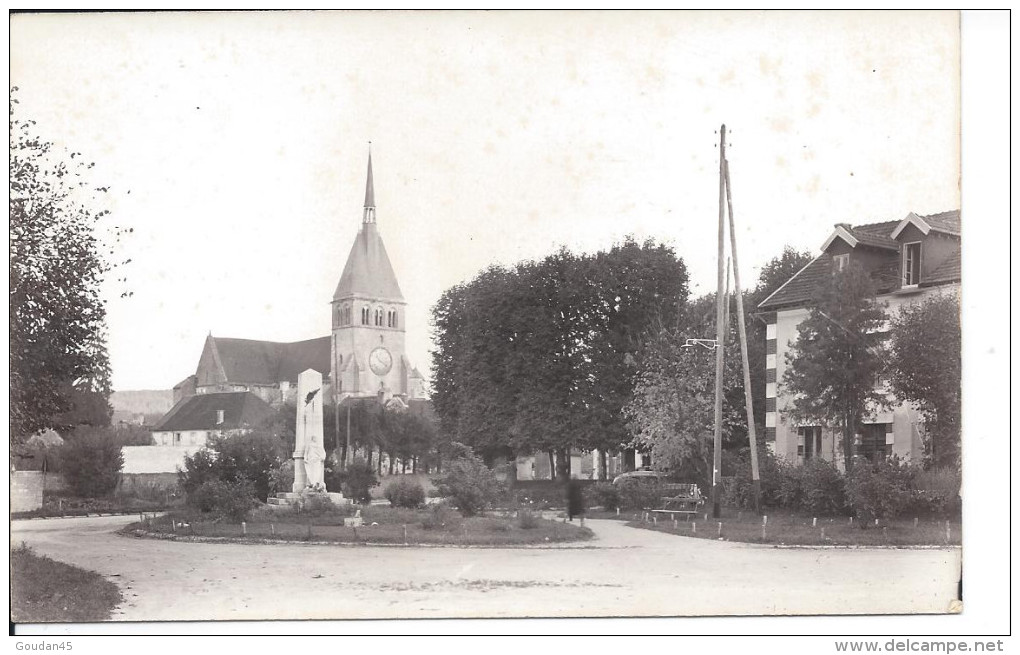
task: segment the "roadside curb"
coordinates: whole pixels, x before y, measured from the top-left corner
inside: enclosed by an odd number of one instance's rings
[[[626,527],[658,533],[673,537],[678,537],[702,542],[741,545],[764,549],[799,550],[916,550],[920,551],[931,550],[957,550],[962,549],[962,544],[876,544],[872,545],[860,544],[771,544],[720,538],[693,537],[686,534],[681,534],[647,528],[641,526],[624,524]]]
[[[183,535],[159,533],[138,529],[127,531],[120,530],[115,533],[120,536],[141,539],[149,539],[190,543],[213,543],[251,545],[289,545],[332,546],[349,548],[360,547],[414,548],[506,549],[523,550],[611,550],[635,548],[635,546],[574,545],[597,541],[598,537],[582,541],[541,543],[535,544],[431,544],[427,543],[409,544],[364,541],[348,542],[313,540],[266,539],[250,537],[220,537],[193,535]]]
[[[118,516],[134,516],[142,513],[147,514],[160,514],[170,510],[164,509],[159,510],[130,511],[120,512],[111,512],[93,513],[74,515],[41,516],[25,517],[12,517],[10,521],[26,521],[39,520],[62,519],[75,519],[105,517]]]

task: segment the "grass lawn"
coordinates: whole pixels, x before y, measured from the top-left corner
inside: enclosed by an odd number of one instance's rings
[[[312,515],[285,509],[257,509],[242,528],[239,523],[182,510],[151,520],[146,524],[136,522],[123,529],[127,534],[142,529],[152,533],[185,536],[297,541],[322,541],[344,543],[471,545],[482,546],[504,546],[553,543],[586,540],[593,536],[591,531],[577,525],[534,517],[529,519],[497,515],[462,517],[453,510],[439,511],[402,509],[383,506],[360,507],[364,525],[357,527],[342,526],[343,515],[350,515],[349,511],[333,511]],[[172,522],[187,524],[174,528]]]
[[[16,623],[55,622],[92,622],[109,620],[112,611],[123,599],[117,586],[96,573],[68,565],[34,553],[31,548],[22,545],[11,550],[11,621]]]
[[[714,540],[719,538],[719,523],[722,522],[722,539],[729,541],[784,545],[897,546],[914,546],[923,545],[940,546],[961,544],[961,524],[959,520],[950,520],[950,539],[946,540],[946,521],[929,518],[919,519],[915,528],[913,517],[889,521],[881,520],[878,526],[871,525],[862,530],[856,518],[851,526],[848,517],[817,517],[817,524],[813,525],[814,517],[785,512],[769,512],[764,540],[762,536],[762,518],[750,512],[724,508],[719,519],[712,518],[710,512],[706,521],[703,512],[690,522],[679,519],[676,523],[661,515],[655,523],[640,516],[627,522],[629,526],[684,536]]]
[[[173,505],[181,505],[182,499],[172,498],[169,506],[165,500],[151,500],[112,494],[108,496],[96,498],[84,498],[61,492],[44,492],[43,507],[34,510],[13,513],[10,518],[15,519],[66,516],[82,516],[104,513],[126,513],[162,511]]]

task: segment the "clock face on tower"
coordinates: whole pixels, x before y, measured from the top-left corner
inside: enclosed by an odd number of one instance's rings
[[[369,356],[369,364],[372,371],[376,374],[382,376],[389,372],[392,366],[392,357],[390,352],[385,348],[380,346],[372,350]]]

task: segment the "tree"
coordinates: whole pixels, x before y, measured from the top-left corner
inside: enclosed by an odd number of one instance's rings
[[[959,467],[961,398],[961,334],[958,299],[953,295],[940,294],[929,298],[920,303],[904,306],[891,322],[890,337],[890,363],[888,377],[891,389],[898,398],[915,404],[924,418],[926,455],[928,462],[936,466]]]
[[[45,427],[63,427],[56,418],[98,398],[105,409],[94,422],[109,424],[110,369],[105,340],[105,307],[100,295],[100,285],[111,267],[101,253],[102,245],[97,235],[99,222],[109,211],[100,208],[106,187],[93,187],[85,177],[92,164],[83,164],[78,153],[63,153],[35,133],[35,122],[15,117],[17,88],[13,88],[10,109],[10,375],[10,421],[12,442],[16,443]]]
[[[816,295],[807,317],[798,326],[798,337],[786,355],[787,366],[782,383],[787,392],[793,395],[792,405],[786,412],[793,420],[811,421],[834,427],[842,432],[842,450],[847,471],[852,470],[854,437],[862,420],[887,402],[885,396],[875,387],[885,364],[884,346],[880,335],[887,316],[876,300],[874,284],[861,265],[851,261],[848,267],[834,274]]]
[[[702,338],[715,332],[715,295],[709,294],[691,303],[684,312],[680,328],[662,331],[647,341],[642,351],[641,364],[632,398],[622,411],[635,444],[649,449],[656,466],[705,486],[710,486],[714,445],[714,419],[715,359],[712,351],[701,347],[684,348],[687,338]],[[746,430],[741,363],[739,357],[726,357],[724,371],[723,446],[733,450],[746,444]],[[735,326],[731,320],[726,339],[726,349],[737,349]]]
[[[523,262],[512,268],[491,267],[469,282],[448,290],[432,310],[436,348],[433,354],[434,385],[433,402],[445,438],[469,444],[488,463],[494,456],[543,451],[560,454],[558,476],[566,477],[571,448],[598,448],[603,451],[620,447],[630,439],[621,413],[633,390],[636,361],[644,335],[676,322],[687,295],[687,269],[671,249],[650,241],[640,244],[629,238],[606,252],[581,256],[562,249],[538,262]]]
[[[109,429],[84,426],[77,429],[65,442],[60,451],[63,473],[69,485],[76,494],[83,497],[95,497],[107,495],[116,488],[119,478],[119,473],[124,463],[120,444]]]

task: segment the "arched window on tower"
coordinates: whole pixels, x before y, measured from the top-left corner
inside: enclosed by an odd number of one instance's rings
[[[381,327],[383,324],[383,310],[380,308],[376,308],[374,316],[374,324]]]
[[[364,326],[369,324],[369,319],[370,311],[369,307],[366,306],[361,308],[361,322]]]
[[[387,326],[391,328],[398,328],[397,311],[395,310],[389,310],[387,313]]]
[[[342,306],[341,313],[341,325],[349,325],[351,322],[351,309],[350,305],[346,304]]]

